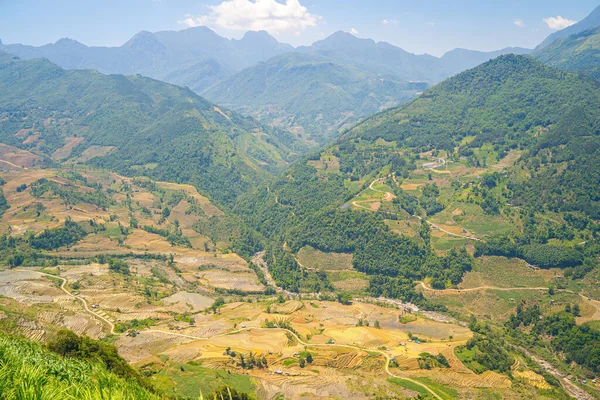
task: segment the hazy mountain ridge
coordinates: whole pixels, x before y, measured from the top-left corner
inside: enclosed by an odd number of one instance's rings
[[[293,154],[284,142],[294,146],[294,139],[284,132],[266,128],[252,119],[218,107],[195,94],[190,90],[139,76],[105,75],[89,70],[65,70],[44,59],[22,60],[5,53],[0,53],[0,140],[5,144],[53,157],[59,161],[70,160],[89,163],[134,175],[142,173],[161,179],[191,183],[220,201],[229,201],[254,183],[264,181],[270,174],[278,172],[288,164],[286,160]]]
[[[102,73],[133,74],[137,73],[150,77],[189,87],[198,92],[233,72],[238,71],[255,63],[292,50],[291,46],[279,43],[265,32],[248,32],[241,40],[230,40],[222,37],[206,27],[200,27],[177,31],[165,31],[154,33],[143,31],[137,34],[120,47],[89,47],[70,39],[61,39],[55,43],[38,47],[21,45],[0,45],[0,49],[26,59],[44,57],[66,69],[95,69]],[[204,65],[211,62],[217,68],[194,70],[197,65]]]
[[[427,83],[407,82],[381,78],[380,76],[347,64],[339,64],[317,55],[301,53],[289,53],[249,68],[204,91],[203,95],[215,102],[256,117],[273,125],[281,125],[301,130],[303,137],[312,139],[322,143],[336,136],[338,129],[359,119],[409,100],[428,87]]]
[[[316,42],[311,46],[299,47],[296,53],[285,54],[244,70],[206,90],[202,94],[213,101],[230,107],[268,123],[300,130],[321,144],[334,137],[339,129],[369,115],[401,104],[415,97],[430,85],[465,69],[473,67],[498,55],[509,53],[528,53],[527,49],[509,48],[490,53],[465,50],[455,50],[440,58],[428,55],[415,55],[387,43],[358,38],[352,34],[339,31],[324,40]],[[307,73],[308,64],[312,64],[314,74]]]
[[[534,53],[533,57],[551,66],[561,69],[585,74],[596,79],[600,79],[600,27],[596,27],[558,40]]]
[[[313,54],[330,59],[337,63],[348,64],[390,79],[435,83],[484,61],[509,52],[525,53],[527,49],[509,48],[493,52],[460,50],[462,55],[473,59],[460,65],[451,56],[457,49],[440,58],[426,54],[416,55],[388,43],[358,38],[351,34],[340,31],[309,46],[301,46],[295,49],[288,44],[280,43],[266,32],[248,31],[242,39],[226,39],[205,26],[177,31],[163,31],[154,33],[141,31],[120,47],[99,47],[87,46],[69,38],[61,39],[55,43],[37,47],[19,44],[3,44],[0,40],[0,49],[26,59],[44,57],[66,69],[95,69],[103,73],[140,74],[171,83],[188,86],[197,93],[231,74],[271,58],[294,51]],[[207,64],[219,65],[214,71],[202,69],[193,74],[194,66]]]

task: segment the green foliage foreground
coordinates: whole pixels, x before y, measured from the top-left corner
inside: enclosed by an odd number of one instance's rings
[[[0,335],[0,391],[2,399],[47,399],[129,399],[133,400],[156,399],[161,398],[140,385],[136,380],[123,378],[110,371],[99,361],[86,361],[73,358],[64,358],[45,349],[41,344],[23,339]]]

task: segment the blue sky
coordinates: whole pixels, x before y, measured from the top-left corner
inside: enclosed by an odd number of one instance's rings
[[[0,38],[4,43],[45,44],[67,36],[89,45],[121,45],[138,31],[178,30],[197,25],[208,25],[223,36],[239,37],[249,28],[264,28],[281,41],[296,45],[309,44],[339,30],[352,31],[358,36],[388,42],[412,52],[438,55],[457,47],[481,50],[493,50],[510,46],[534,47],[555,30],[585,17],[599,4],[598,0],[451,0],[220,0],[0,0]]]

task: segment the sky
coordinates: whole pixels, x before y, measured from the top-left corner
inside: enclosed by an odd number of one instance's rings
[[[586,17],[600,2],[595,0],[326,0],[0,0],[0,39],[6,44],[17,43],[41,45],[66,37],[94,46],[120,46],[139,31],[179,30],[204,24],[223,36],[239,38],[248,30],[266,30],[280,41],[295,45],[308,45],[340,30],[351,32],[357,36],[387,42],[417,54],[427,53],[438,56],[454,48],[464,48],[487,51],[513,46],[533,48],[553,32]]]

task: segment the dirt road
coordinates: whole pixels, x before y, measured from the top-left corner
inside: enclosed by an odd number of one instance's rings
[[[426,385],[405,375],[398,375],[390,371],[389,365],[391,358],[386,352],[376,349],[367,349],[352,345],[340,344],[314,344],[305,342],[295,333],[284,328],[246,328],[246,329],[228,332],[210,337],[201,337],[153,329],[144,330],[142,333],[146,332],[159,333],[197,340],[208,340],[223,336],[229,336],[246,331],[254,330],[257,331],[269,331],[282,330],[288,332],[297,340],[299,344],[307,348],[324,347],[330,348],[333,347],[339,347],[352,349],[361,351],[365,351],[377,353],[381,355],[385,358],[385,371],[389,376],[408,381],[421,387],[428,391],[434,397],[439,400],[444,400],[440,396]]]
[[[60,279],[62,282],[60,288],[63,292],[69,296],[78,300],[83,306],[86,312],[90,314],[108,325],[110,329],[110,334],[116,334],[115,329],[115,325],[111,321],[104,317],[98,314],[91,309],[89,307],[85,299],[81,297],[75,295],[67,290],[65,286],[67,283],[67,279],[62,277],[41,272],[35,271],[39,274],[48,277]]]
[[[457,234],[446,230],[429,221],[425,219],[425,222],[430,225],[433,229],[437,229],[446,234],[451,236],[476,241],[481,241],[481,239],[471,236]],[[389,192],[382,191],[374,188],[373,185],[379,181],[386,179],[388,178],[386,177],[375,179],[369,186],[369,190],[370,189],[376,192],[385,194],[384,200],[389,201],[393,198],[393,194]],[[371,203],[374,201],[380,199],[374,199],[368,200],[353,201],[352,205],[359,208],[368,210],[374,212],[380,212],[367,207],[363,206],[359,203],[363,203],[367,202]],[[393,212],[386,211],[381,212],[390,215],[401,215]],[[413,217],[423,220],[422,216],[414,215]]]

